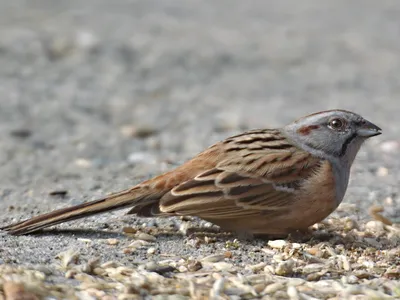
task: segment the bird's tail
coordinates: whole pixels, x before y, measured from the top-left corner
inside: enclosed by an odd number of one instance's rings
[[[112,194],[103,198],[74,206],[60,209],[41,215],[34,217],[30,219],[1,228],[0,230],[4,230],[13,235],[21,235],[31,233],[53,225],[102,213],[113,210],[122,209],[127,207],[134,206],[141,197],[137,195],[140,194],[140,186],[135,187],[118,193]]]

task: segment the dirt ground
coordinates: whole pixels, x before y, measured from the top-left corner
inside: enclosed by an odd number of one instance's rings
[[[0,296],[12,292],[40,297],[92,299],[168,299],[206,298],[223,299],[257,298],[272,299],[394,299],[400,296],[400,228],[400,195],[400,101],[400,4],[396,1],[238,1],[130,0],[44,1],[0,0],[0,226],[57,208],[75,204],[126,188],[178,165],[214,142],[246,129],[282,126],[305,114],[333,108],[340,108],[355,111],[381,127],[384,134],[370,140],[361,150],[353,167],[350,185],[343,204],[325,223],[315,226],[316,236],[310,241],[239,241],[231,236],[186,237],[176,232],[184,226],[209,226],[196,220],[162,219],[138,219],[119,211],[61,225],[43,234],[13,237],[0,232]],[[384,206],[383,214],[396,224],[384,225],[368,214],[371,205]],[[132,227],[139,231],[133,236],[122,234],[122,227]],[[64,260],[56,257],[67,250]]]

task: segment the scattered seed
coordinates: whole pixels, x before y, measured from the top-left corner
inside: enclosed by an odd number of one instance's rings
[[[55,257],[61,259],[62,265],[65,269],[66,268],[72,263],[76,263],[79,257],[79,252],[78,252],[73,249],[69,249],[65,251],[60,253]]]
[[[288,243],[284,240],[271,240],[273,241],[268,241],[268,246],[270,246],[272,248],[276,249],[280,249],[284,248],[287,244]]]
[[[293,272],[293,268],[295,264],[293,260],[292,259],[288,259],[290,260],[284,261],[279,263],[275,270],[275,272],[277,275],[284,276],[290,276]]]
[[[205,257],[200,261],[205,262],[209,262],[213,263],[223,261],[225,259],[225,255],[217,254],[213,254],[215,255],[212,255]]]

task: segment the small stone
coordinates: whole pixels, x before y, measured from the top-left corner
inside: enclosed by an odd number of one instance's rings
[[[306,277],[306,280],[309,281],[316,281],[320,280],[320,278],[324,275],[321,273],[310,273],[312,274],[308,274]]]
[[[388,175],[389,174],[389,170],[387,168],[383,167],[379,167],[376,172],[376,175],[380,177],[384,177]]]
[[[154,156],[148,153],[142,152],[133,152],[135,153],[131,153],[128,157],[128,162],[132,163],[133,164],[142,163],[151,164],[155,164],[156,162],[156,160]]]
[[[157,133],[157,129],[151,126],[146,125],[138,126],[130,125],[126,125],[121,127],[121,132],[124,136],[128,137],[147,138]]]
[[[79,158],[75,160],[75,164],[79,167],[86,168],[88,168],[92,166],[92,162],[86,159],[80,158]]]
[[[21,129],[16,129],[11,131],[10,134],[15,137],[20,138],[25,138],[23,139],[30,137],[32,135],[32,131],[30,129],[26,128],[19,128]]]
[[[107,243],[110,245],[117,245],[119,242],[119,240],[114,238],[110,239],[107,239]]]
[[[156,241],[156,237],[153,236],[149,234],[141,232],[142,233],[138,233],[135,237],[139,240],[148,241],[148,242],[152,242]]]
[[[393,153],[398,151],[400,147],[400,145],[399,141],[392,140],[390,141],[386,141],[382,143],[381,143],[380,147],[383,152],[388,153]]]
[[[233,255],[231,251],[226,251],[224,254],[225,258],[229,258],[227,259],[232,258]]]
[[[78,47],[84,49],[92,49],[98,45],[98,39],[94,34],[94,33],[89,31],[83,30],[80,31],[76,33],[75,42]]]
[[[159,274],[162,275],[166,273],[168,273],[176,271],[176,268],[173,267],[168,265],[159,265],[154,262],[150,262],[145,265],[145,269],[150,272],[154,272]]]
[[[284,248],[287,244],[288,243],[284,240],[270,240],[272,241],[268,241],[268,246],[270,246],[272,248],[276,249],[280,249]]]
[[[197,261],[192,261],[194,262],[190,262],[187,266],[187,267],[190,272],[194,272],[199,270],[202,269],[203,266],[202,266],[201,262]]]
[[[148,255],[152,255],[156,252],[156,248],[154,247],[150,247],[149,249],[148,247],[147,253]]]
[[[127,234],[133,234],[137,233],[137,229],[136,229],[132,227],[124,227],[123,230],[124,233]]]

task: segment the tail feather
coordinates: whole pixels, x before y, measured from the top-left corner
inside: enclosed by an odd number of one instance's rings
[[[70,207],[60,209],[23,221],[0,228],[0,230],[4,230],[13,235],[21,235],[35,232],[47,227],[58,224],[106,212],[113,210],[123,209],[124,208],[134,206],[136,202],[143,198],[136,194],[133,188],[119,193],[113,194],[104,198],[85,203]]]

